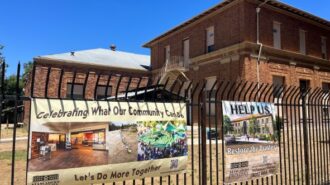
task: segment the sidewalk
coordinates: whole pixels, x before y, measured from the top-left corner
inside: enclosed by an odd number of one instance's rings
[[[13,140],[13,138],[1,138],[0,141],[0,143],[5,143],[14,141]],[[17,136],[16,141],[26,140],[29,138],[27,137],[18,137]]]

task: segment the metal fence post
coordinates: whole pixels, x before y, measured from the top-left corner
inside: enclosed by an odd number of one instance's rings
[[[2,113],[4,103],[3,105],[3,102],[4,98],[5,100],[4,95],[5,97],[4,92],[4,86],[5,70],[5,65],[6,65],[4,61],[2,61],[1,72],[1,87],[0,91],[1,89],[0,102],[0,139],[1,141],[2,129],[2,117],[3,119]]]
[[[202,185],[206,185],[207,183],[207,159],[206,152],[207,148],[206,143],[207,142],[206,135],[206,125],[205,118],[206,120],[205,103],[205,99],[202,104],[200,109],[202,118],[201,119],[201,145],[202,168],[201,166],[202,174],[202,182],[201,180]]]
[[[13,131],[12,156],[11,179],[11,185],[14,185],[15,169],[15,162],[16,144],[16,131],[18,119],[17,120],[17,115],[18,103],[20,96],[19,84],[20,76],[20,62],[17,67],[16,80],[16,85],[15,89],[16,91],[14,103],[15,103],[14,106],[15,107],[14,112],[14,120]]]
[[[304,149],[304,155],[305,155],[304,159],[305,165],[304,163],[305,169],[305,174],[306,172],[305,179],[306,184],[310,184],[309,171],[309,158],[308,153],[309,149],[308,142],[308,134],[307,125],[307,121],[306,110],[307,112],[306,105],[307,107],[306,102],[307,91],[305,90],[304,89],[301,93],[302,104],[302,108],[303,124],[303,131]]]

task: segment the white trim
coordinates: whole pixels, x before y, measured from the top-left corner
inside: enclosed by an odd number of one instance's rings
[[[273,21],[273,47],[277,49],[282,49],[281,36],[281,23],[277,22],[278,21]]]

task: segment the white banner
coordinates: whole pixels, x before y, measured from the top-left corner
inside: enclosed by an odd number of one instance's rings
[[[279,169],[279,143],[278,145],[279,134],[277,129],[278,119],[274,105],[270,103],[260,102],[247,102],[227,101],[223,101],[223,130],[225,141],[225,177],[224,182],[230,184],[234,182],[248,181],[254,178],[258,178],[278,173]]]
[[[151,176],[157,176],[182,172],[186,169],[188,152],[186,130],[186,103],[124,102],[61,100],[33,99],[31,107],[31,120],[29,138],[28,183],[32,185],[51,184],[89,184],[121,181],[127,179],[136,179]]]

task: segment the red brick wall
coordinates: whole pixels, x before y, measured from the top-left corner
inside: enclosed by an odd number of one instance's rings
[[[275,21],[281,23],[281,35],[282,49],[295,52],[299,52],[299,29],[307,30],[306,37],[306,54],[320,58],[322,57],[321,52],[321,36],[326,36],[328,39],[327,48],[329,57],[330,51],[330,34],[329,30],[320,27],[307,22],[300,19],[277,12],[269,9],[265,6],[261,8],[260,17],[260,42],[264,44],[264,45],[273,46],[273,22]],[[256,42],[256,32],[257,28],[256,21],[256,9],[257,5],[252,3],[244,3],[244,19],[245,27],[244,26],[245,39],[244,40],[252,42]]]
[[[275,60],[271,60],[267,61],[260,61],[260,83],[269,83],[271,84],[273,80],[273,76],[281,76],[285,78],[285,85],[299,86],[299,80],[303,79],[310,81],[310,88],[322,87],[322,82],[330,82],[330,74],[329,70],[317,69],[312,68],[314,67],[309,67],[297,65],[292,65],[284,63],[280,63]],[[245,80],[257,82],[256,58],[252,58],[246,57],[244,62],[246,67],[245,70]]]
[[[89,72],[85,93],[86,99],[94,99],[94,93],[97,79],[100,74],[98,85],[107,85],[108,78],[110,73],[112,76],[109,85],[112,86],[112,90],[111,95],[114,96],[118,85],[119,78],[118,74],[122,76],[122,79],[119,85],[118,90],[119,88],[118,94],[125,92],[129,81],[129,77],[132,77],[131,82],[129,89],[131,90],[137,88],[138,82],[141,77],[143,79],[140,83],[140,87],[145,87],[147,84],[149,73],[147,72],[133,72],[122,70],[122,71],[110,69],[96,69],[95,66],[81,66],[83,67],[76,66],[64,65],[42,64],[42,65],[37,63],[36,67],[34,85],[34,91],[33,93],[34,97],[45,97],[46,79],[47,79],[48,67],[52,67],[51,68],[48,85],[48,98],[57,98],[60,79],[61,69],[63,69],[63,75],[61,89],[60,94],[60,98],[66,98],[67,90],[67,83],[72,82],[73,78],[73,71],[76,71],[76,76],[75,83],[84,84],[86,75]],[[30,106],[30,102],[24,102],[25,109],[24,112],[24,122],[29,124]],[[24,92],[26,96],[31,96],[31,83],[32,73],[29,77]]]
[[[107,85],[109,75],[111,75],[111,79],[109,85],[112,86],[112,95],[115,95],[119,79],[119,76],[123,76],[119,87],[119,92],[125,91],[128,83],[129,77],[132,77],[131,82],[129,89],[136,89],[139,78],[143,78],[141,82],[140,87],[144,87],[146,85],[149,74],[148,72],[140,73],[142,72],[130,72],[125,70],[121,71],[109,69],[108,70],[104,69],[103,70],[90,68],[77,67],[73,68],[75,66],[58,66],[49,64],[45,64],[41,65],[37,64],[35,73],[34,88],[34,97],[45,97],[46,79],[47,79],[48,67],[51,67],[48,85],[48,97],[52,98],[58,96],[58,90],[60,79],[61,69],[63,69],[63,74],[61,88],[61,93],[60,97],[65,99],[67,91],[67,83],[72,83],[75,70],[76,73],[75,83],[85,84],[85,79],[88,75],[88,78],[86,88],[86,99],[94,99],[94,92],[98,76],[100,75],[98,85]],[[30,85],[31,79],[29,79],[29,82],[26,88],[25,93],[26,95],[30,95]],[[89,75],[86,74],[89,72]]]
[[[191,69],[187,72],[187,77],[194,82],[198,82],[208,77],[217,76],[218,81],[219,80],[231,80],[235,81],[237,80],[241,80],[244,75],[244,71],[243,69],[244,67],[243,62],[240,58],[239,60],[232,60],[228,61],[228,63],[221,64],[220,62],[215,62],[210,64],[204,65],[199,66],[197,70]]]
[[[171,45],[171,56],[182,56],[182,43],[183,39],[189,37],[190,41],[190,58],[205,54],[205,29],[210,26],[214,25],[215,31],[215,50],[219,49],[245,41],[256,43],[256,10],[257,4],[253,4],[253,0],[242,0],[228,8],[196,24],[186,27],[155,43],[151,48],[151,66],[153,70],[161,68],[164,64],[164,49],[166,45]],[[310,22],[287,15],[282,12],[268,9],[266,4],[261,10],[260,17],[260,40],[264,45],[273,47],[273,21],[281,22],[282,49],[288,51],[295,52],[299,52],[299,30],[300,28],[306,31],[306,49],[307,55],[321,58],[321,36],[327,36],[327,44],[328,56],[330,56],[330,32],[323,28],[310,23]],[[205,76],[201,73],[208,72],[208,76],[211,76],[213,70],[217,70],[216,73],[223,78],[229,79],[236,76],[241,76],[252,70],[240,70],[244,68],[249,69],[255,64],[250,63],[242,64],[237,65],[225,66],[226,70],[207,65],[200,68],[209,68],[194,73],[194,78]],[[251,79],[247,73],[245,79]],[[255,55],[257,51],[249,51]],[[267,74],[268,71],[261,71]],[[275,63],[280,61],[271,61]],[[268,70],[266,68],[262,70]]]
[[[240,32],[242,25],[241,26],[242,18],[241,14],[244,8],[242,4],[237,4],[226,10],[222,12],[182,31],[177,33],[170,37],[154,45],[151,49],[151,61],[152,69],[157,69],[162,67],[164,63],[165,59],[165,55],[164,50],[165,46],[170,45],[171,56],[183,56],[183,40],[188,37],[190,41],[190,58],[205,54],[206,48],[206,40],[205,36],[207,27],[214,26],[215,44],[215,49],[219,49],[234,44],[236,44],[242,41],[242,33]]]

